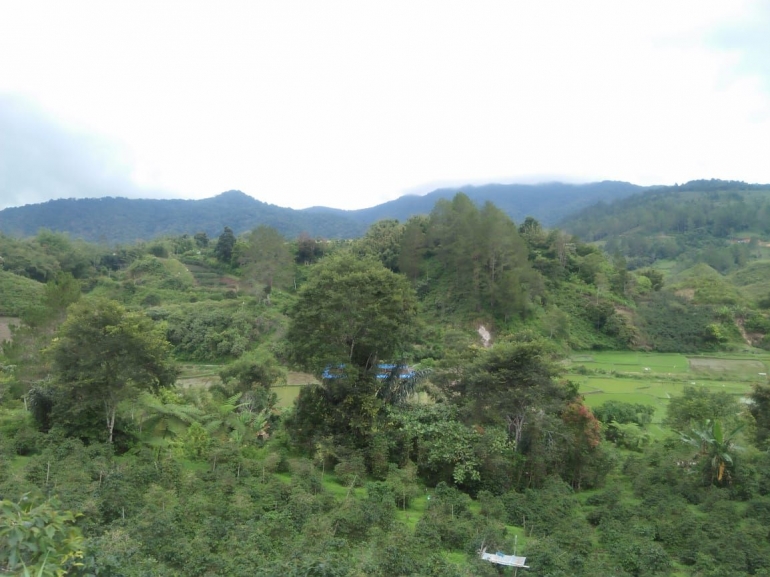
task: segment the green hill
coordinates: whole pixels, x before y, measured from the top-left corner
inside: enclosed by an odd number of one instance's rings
[[[393,218],[403,221],[414,215],[429,213],[438,200],[452,198],[460,189],[479,206],[491,201],[518,223],[528,216],[533,216],[548,225],[573,212],[597,202],[622,198],[644,189],[628,183],[618,182],[602,182],[579,185],[552,183],[533,185],[507,185],[495,184],[436,190],[423,196],[410,195],[370,208],[350,211],[323,207],[295,210],[265,203],[239,191],[229,191],[204,200],[162,200],[111,198],[54,200],[44,203],[0,210],[0,232],[15,236],[32,236],[42,228],[68,233],[73,237],[95,242],[128,243],[165,236],[204,232],[210,237],[218,236],[227,225],[237,234],[265,225],[271,226],[290,239],[304,232],[315,238],[354,238],[362,235],[370,224],[382,219]]]
[[[44,286],[40,283],[4,270],[0,270],[0,316],[20,316],[29,308],[40,304],[42,298]]]
[[[770,185],[754,185],[741,182],[712,180],[690,182],[684,185],[671,187],[657,187],[609,204],[599,203],[562,220],[559,226],[589,242],[601,241],[609,253],[619,252],[626,256],[634,267],[648,266],[660,259],[684,257],[707,263],[722,273],[745,262],[750,251],[756,249],[756,243],[729,241],[737,239],[770,237]]]

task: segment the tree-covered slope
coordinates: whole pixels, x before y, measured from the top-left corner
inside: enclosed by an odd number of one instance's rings
[[[770,436],[770,389],[762,378],[769,356],[746,348],[733,320],[739,315],[747,333],[767,333],[765,316],[715,300],[729,278],[704,264],[665,276],[654,270],[629,271],[623,258],[527,219],[518,226],[491,203],[479,208],[466,194],[436,203],[429,216],[377,223],[359,240],[320,243],[308,238],[284,241],[271,229],[211,240],[182,235],[113,249],[68,244],[66,236],[45,231],[23,241],[0,237],[9,277],[43,286],[43,304],[0,350],[0,544],[0,573],[92,575],[430,576],[498,576],[496,567],[479,559],[479,548],[527,556],[528,576],[702,577],[763,575],[770,572],[768,440]],[[304,368],[320,376],[334,364],[333,376],[299,388],[295,403],[278,404],[275,393],[290,370]],[[674,355],[618,352],[601,364],[593,351],[563,359],[568,348],[625,348],[721,353],[710,357]],[[731,276],[735,287],[761,283],[768,271],[758,262]],[[381,360],[408,363],[412,371],[382,373]],[[174,360],[184,361],[185,383],[172,384]],[[482,348],[476,329],[482,322],[494,336]],[[726,377],[739,369],[745,377],[737,391]],[[731,360],[722,353],[738,342],[742,352]]]
[[[74,237],[91,241],[121,243],[152,239],[161,236],[206,232],[210,237],[218,234],[224,226],[230,226],[237,235],[261,224],[272,226],[286,236],[295,236],[304,231],[315,237],[348,238],[360,235],[366,227],[343,215],[329,214],[312,214],[264,203],[238,191],[229,191],[212,198],[201,200],[165,200],[114,198],[110,197],[95,199],[59,199],[40,204],[11,208],[0,211],[0,231],[13,236],[32,236],[41,228],[68,233]]]
[[[770,234],[770,185],[756,185],[733,181],[701,180],[674,187],[657,187],[612,203],[600,202],[562,220],[558,226],[588,242],[603,241],[608,252],[619,251],[628,257],[640,260],[641,266],[659,259],[674,258],[692,249],[713,251],[703,260],[721,272],[726,271],[739,256],[734,247],[730,253],[724,249],[728,240],[749,242],[749,237]]]
[[[406,195],[394,200],[370,208],[348,211],[318,207],[306,209],[315,214],[334,214],[347,215],[367,225],[383,219],[407,220],[411,216],[430,213],[438,200],[452,198],[461,191],[479,206],[488,201],[494,204],[517,223],[523,221],[526,216],[533,216],[548,227],[570,214],[601,201],[608,202],[625,197],[646,189],[626,182],[604,181],[577,185],[556,182],[539,184],[494,184],[437,189],[425,195]]]
[[[535,185],[490,185],[436,190],[424,196],[407,196],[370,208],[350,211],[321,207],[299,210],[281,207],[261,202],[239,191],[228,191],[212,198],[201,200],[153,200],[104,197],[97,199],[62,199],[0,211],[0,232],[15,236],[32,236],[41,228],[68,233],[76,238],[111,243],[133,242],[164,236],[205,232],[210,236],[217,234],[227,225],[237,234],[253,229],[262,224],[273,227],[286,237],[295,237],[303,231],[316,238],[351,238],[360,236],[373,222],[388,218],[403,220],[415,215],[429,213],[439,199],[450,199],[461,189],[479,206],[488,201],[492,202],[516,222],[520,222],[527,216],[533,216],[548,225],[572,212],[599,201],[608,201],[624,197],[642,189],[634,185],[620,182],[601,182],[581,185],[554,183]]]

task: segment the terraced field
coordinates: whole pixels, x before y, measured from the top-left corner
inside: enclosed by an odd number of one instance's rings
[[[658,425],[664,417],[669,399],[680,394],[685,386],[695,386],[728,392],[738,397],[743,397],[750,392],[752,383],[767,382],[770,354],[723,354],[711,356],[687,356],[679,354],[616,352],[574,354],[566,363],[568,378],[578,384],[588,406],[595,407],[609,400],[615,400],[650,405],[656,409],[651,430],[653,434],[663,432]]]
[[[181,373],[176,383],[181,387],[210,387],[220,383],[219,373],[224,365],[214,364],[207,364],[188,363],[180,365]],[[303,386],[317,382],[313,375],[294,371],[289,371],[286,384],[274,386],[270,389],[278,396],[278,407],[282,408],[291,406]]]

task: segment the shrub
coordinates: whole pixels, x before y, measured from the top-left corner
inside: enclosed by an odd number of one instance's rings
[[[366,468],[364,456],[359,451],[355,451],[349,456],[343,459],[336,465],[334,470],[339,482],[345,485],[362,486],[366,475]]]

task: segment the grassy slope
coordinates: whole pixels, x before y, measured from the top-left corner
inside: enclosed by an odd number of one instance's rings
[[[42,284],[28,278],[19,276],[8,271],[0,270],[0,316],[19,316],[30,307],[39,304],[42,298],[44,288]]]

